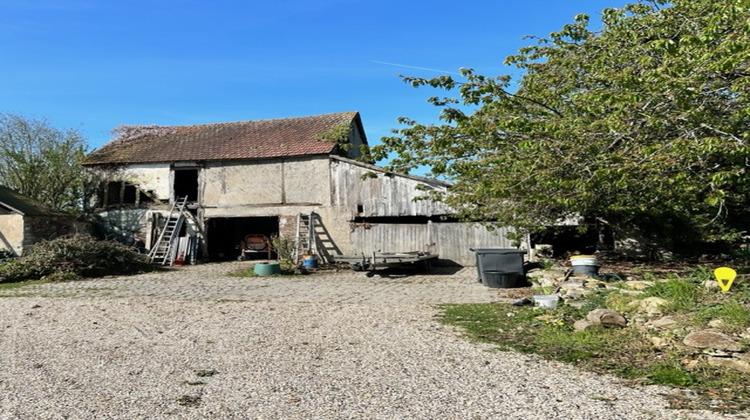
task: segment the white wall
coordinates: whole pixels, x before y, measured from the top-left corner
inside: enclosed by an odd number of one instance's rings
[[[24,228],[24,223],[23,216],[15,213],[5,214],[0,215],[0,250],[7,251],[17,256],[21,254],[23,250]]]
[[[204,175],[203,206],[219,208],[229,211],[234,208],[268,206],[301,205],[323,206],[330,204],[330,195],[328,165],[328,157],[314,157],[310,158],[288,158],[283,160],[265,161],[214,162],[207,164]]]

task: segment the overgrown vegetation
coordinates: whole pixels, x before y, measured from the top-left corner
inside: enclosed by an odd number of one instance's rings
[[[332,127],[327,131],[320,133],[315,137],[319,140],[337,144],[342,152],[345,152],[351,149],[353,145],[350,142],[350,136],[352,128],[349,122],[338,124]]]
[[[288,270],[293,268],[295,264],[293,260],[295,248],[295,243],[294,239],[277,235],[273,235],[271,238],[271,242],[274,250],[280,263],[282,270]]]
[[[83,212],[85,200],[91,192],[88,178],[81,165],[87,146],[85,140],[79,132],[71,129],[63,131],[52,126],[46,121],[27,118],[20,115],[0,113],[0,184],[37,200],[55,210],[76,213]]]
[[[15,259],[10,259],[0,262],[0,283],[18,282],[31,280],[64,281],[74,280],[87,277],[100,277],[110,275],[121,275],[134,274],[153,270],[157,267],[150,263],[145,255],[139,254],[131,248],[115,242],[107,241],[98,241],[87,235],[76,235],[75,236],[40,242],[35,245],[22,257]]]
[[[749,223],[750,173],[747,169],[750,158],[750,79],[748,71],[750,52],[750,26],[746,25],[750,9],[746,0],[641,0],[619,9],[607,8],[601,14],[601,29],[592,29],[588,15],[576,15],[574,22],[507,57],[505,63],[518,68],[517,75],[481,75],[466,67],[459,70],[461,76],[443,75],[434,78],[402,77],[410,85],[448,91],[429,98],[441,120],[438,124],[423,124],[408,118],[399,119],[404,126],[371,150],[374,158],[391,160],[390,168],[399,172],[429,166],[432,175],[453,181],[455,186],[442,198],[469,220],[488,220],[525,232],[572,218],[583,220],[582,229],[604,223],[625,237],[639,236],[642,243],[680,253],[701,253],[697,246],[705,242],[739,242]]]
[[[705,287],[707,269],[700,269],[683,276],[671,275],[659,279],[651,286],[639,293],[609,288],[600,290],[574,305],[561,303],[555,311],[507,304],[462,304],[442,306],[441,322],[460,327],[471,339],[496,344],[501,350],[514,350],[572,364],[597,373],[610,373],[632,381],[636,384],[658,384],[687,389],[698,396],[689,397],[690,393],[677,393],[669,397],[675,408],[703,408],[730,412],[750,409],[750,375],[706,363],[703,350],[683,345],[682,340],[688,332],[710,327],[735,336],[744,350],[748,349],[750,318],[750,293],[747,282],[739,282],[727,293]],[[647,328],[632,321],[637,315],[633,304],[649,297],[657,297],[668,300],[663,313],[676,320],[676,324],[668,328],[658,329]],[[572,325],[578,320],[584,319],[589,311],[596,308],[606,308],[621,311],[631,318],[631,322],[626,328],[607,328],[596,326],[579,331]],[[655,338],[663,344],[654,345]],[[628,282],[619,282],[624,287]]]

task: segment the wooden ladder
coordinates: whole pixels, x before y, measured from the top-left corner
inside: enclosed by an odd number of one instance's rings
[[[178,240],[179,234],[185,219],[185,210],[188,197],[187,196],[181,199],[176,199],[170,210],[169,215],[163,229],[162,229],[154,247],[150,251],[149,256],[151,262],[163,265],[171,265],[175,257],[174,252],[176,250],[175,245]]]
[[[311,213],[310,217],[314,220],[311,224],[313,232],[312,238],[314,239],[316,252],[319,260],[323,263],[330,263],[334,261],[333,256],[342,255],[342,253],[333,240],[325,225],[323,223],[319,214],[315,213]]]
[[[295,263],[300,261],[302,255],[315,255],[321,263],[328,263],[332,262],[332,255],[342,255],[341,250],[337,247],[323,223],[321,217],[315,211],[308,214],[301,213],[297,215],[297,221],[294,254],[293,258]]]

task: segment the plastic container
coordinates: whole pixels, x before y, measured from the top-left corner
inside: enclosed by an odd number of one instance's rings
[[[471,251],[475,252],[478,278],[478,280],[488,287],[518,287],[524,274],[523,263],[523,257],[526,253],[526,250],[502,248],[484,248],[476,249],[470,248]],[[495,286],[495,284],[512,284],[512,286]],[[504,277],[498,277],[498,273],[503,273]]]
[[[302,260],[302,264],[304,268],[309,269],[314,268],[317,264],[317,260],[315,256],[308,255],[304,255]]]
[[[253,271],[255,275],[262,276],[267,276],[281,273],[281,268],[279,262],[272,262],[268,263],[258,263],[253,266]]]
[[[506,272],[491,270],[486,270],[483,272],[484,276],[483,284],[492,288],[511,288],[518,287],[520,282],[521,277],[521,273]]]
[[[549,309],[555,309],[560,298],[556,295],[534,295],[533,298],[535,307]]]
[[[578,255],[570,257],[570,262],[572,267],[575,274],[581,274],[591,276],[596,276],[599,270],[598,261],[596,257],[592,255]]]

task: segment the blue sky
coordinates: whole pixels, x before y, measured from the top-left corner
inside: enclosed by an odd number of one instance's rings
[[[427,123],[435,121],[438,110],[425,101],[437,93],[426,88],[416,89],[402,82],[396,74],[430,77],[468,67],[489,76],[508,73],[502,60],[533,41],[521,39],[525,35],[545,36],[572,21],[574,14],[588,12],[597,23],[601,9],[624,6],[626,0],[546,0],[510,1],[376,0],[176,1],[154,0],[0,0],[0,112],[47,120],[58,129],[79,129],[93,150],[111,139],[111,130],[121,124],[181,125],[314,115],[334,112],[359,111],[371,145],[399,126],[396,119],[402,115]]]

